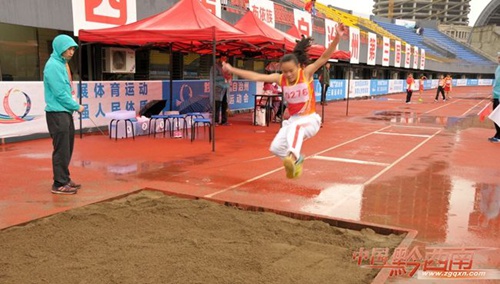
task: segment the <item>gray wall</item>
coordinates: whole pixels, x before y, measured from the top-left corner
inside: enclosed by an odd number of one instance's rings
[[[73,31],[72,0],[1,0],[0,15],[0,22],[27,26],[38,27],[60,30]]]

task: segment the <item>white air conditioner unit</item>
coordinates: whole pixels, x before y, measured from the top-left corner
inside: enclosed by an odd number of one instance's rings
[[[125,48],[105,47],[107,48],[103,48],[103,73],[135,73],[136,66],[135,61],[135,51],[131,49]]]

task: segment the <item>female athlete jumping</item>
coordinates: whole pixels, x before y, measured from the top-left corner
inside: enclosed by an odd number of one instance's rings
[[[277,134],[271,144],[270,151],[283,160],[287,178],[298,178],[301,174],[304,157],[301,153],[302,144],[304,139],[310,138],[317,134],[321,125],[321,118],[315,111],[315,99],[313,83],[313,74],[327,62],[335,51],[338,44],[345,30],[343,24],[339,24],[336,28],[336,36],[323,53],[315,62],[309,64],[309,59],[307,51],[311,44],[312,39],[304,37],[296,44],[293,53],[284,55],[280,61],[281,69],[282,74],[275,73],[271,74],[262,74],[252,71],[245,70],[234,67],[227,63],[223,64],[223,69],[229,72],[249,80],[274,83],[274,82],[280,85],[283,91],[284,100],[287,101],[290,118],[283,122],[283,126]]]

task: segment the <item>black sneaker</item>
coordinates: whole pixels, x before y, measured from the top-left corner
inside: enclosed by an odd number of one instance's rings
[[[63,185],[65,186],[55,187],[53,185],[51,192],[51,193],[56,194],[61,194],[68,195],[75,194],[77,193],[77,189],[69,186],[70,185]]]
[[[71,180],[67,185],[71,187],[76,189],[80,189],[81,188],[81,184],[75,183],[75,182]]]
[[[493,143],[500,143],[500,139],[495,137],[490,137],[492,138],[488,138],[489,141]]]

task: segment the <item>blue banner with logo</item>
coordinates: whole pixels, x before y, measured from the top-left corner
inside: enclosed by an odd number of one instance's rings
[[[389,84],[388,80],[371,80],[370,91],[370,95],[379,95],[388,94],[389,92]]]
[[[198,112],[209,112],[212,107],[210,96],[211,86],[210,82],[207,80],[180,80],[173,82],[172,109],[181,112],[179,113]],[[253,96],[256,92],[256,83],[244,80],[236,80],[231,83],[228,99],[229,109],[249,109],[253,108]],[[166,110],[168,110],[170,106],[170,81],[163,81],[163,88],[162,95],[163,99],[167,100],[167,105]]]
[[[478,86],[478,79],[467,79],[467,86]]]

